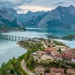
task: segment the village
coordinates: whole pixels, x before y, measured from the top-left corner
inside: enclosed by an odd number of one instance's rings
[[[55,45],[53,41],[50,42],[52,43],[48,43],[47,41],[47,43],[42,41],[43,46],[44,44],[45,49],[41,51],[39,50],[33,53],[32,54],[35,60],[37,59],[38,61],[43,60],[57,60],[70,62],[74,62],[75,64],[75,49],[72,49],[68,47],[64,46]]]
[[[44,46],[43,50],[40,50],[40,49],[36,51],[31,53],[31,56],[33,56],[34,60],[39,63],[44,64],[45,66],[40,65],[36,66],[35,65],[34,72],[35,73],[30,73],[30,75],[75,75],[75,69],[74,71],[75,68],[69,65],[68,65],[64,63],[74,64],[75,62],[75,49],[70,48],[64,44],[53,40],[45,39],[47,40],[44,39],[42,40],[41,41],[42,45]],[[58,62],[60,64],[56,65],[56,67],[51,66],[48,68],[48,72],[47,73],[46,66],[47,68],[49,64],[50,66],[50,63],[52,63],[55,62],[54,64]],[[64,67],[57,67],[62,63],[63,66],[66,66]],[[66,69],[64,68],[66,67]],[[47,64],[47,66],[46,65]]]

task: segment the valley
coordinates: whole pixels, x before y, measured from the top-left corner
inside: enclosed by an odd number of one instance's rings
[[[26,10],[28,10],[28,12],[24,14],[18,14],[16,10],[14,8],[10,8],[4,7],[0,8],[0,61],[0,75],[36,75],[75,75],[75,6],[71,5],[69,6],[58,6],[54,9],[47,11],[38,11],[34,12],[30,10],[26,9],[23,9],[25,11]],[[21,9],[19,9],[17,10],[23,10]]]

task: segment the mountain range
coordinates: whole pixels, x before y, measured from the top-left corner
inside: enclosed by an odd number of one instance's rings
[[[45,13],[40,16],[39,15],[36,19],[34,18],[24,23],[27,24],[24,26],[28,26],[39,27],[48,27],[46,28],[52,27],[50,28],[56,27],[54,28],[58,27],[56,28],[60,27],[63,28],[61,27],[65,28],[63,27],[68,28],[75,28],[75,8],[72,4],[71,6],[67,7],[60,6],[52,10]]]
[[[13,17],[14,13],[13,15],[9,13],[8,10],[7,11],[5,7],[1,9],[0,12],[0,24],[4,24],[10,27],[23,27],[21,23],[16,19],[14,17],[14,15]]]
[[[38,12],[40,11],[36,12],[33,12],[29,10],[26,14],[18,14],[17,11],[12,8],[7,8],[3,7],[0,11],[0,23],[1,25],[4,24],[10,27],[24,27],[23,22],[25,22],[29,20],[37,17],[43,14],[44,12],[45,11]]]
[[[33,12],[29,10],[26,14],[18,14],[17,11],[12,8],[5,8],[5,7],[0,10],[0,25],[4,25],[3,24],[8,26],[11,27],[43,27],[50,28],[48,27],[53,28],[75,28],[75,7],[72,5],[68,7],[59,6],[56,8],[50,11],[45,12],[43,11]]]

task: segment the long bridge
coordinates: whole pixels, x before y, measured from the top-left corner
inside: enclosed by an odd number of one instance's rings
[[[33,39],[24,37],[16,36],[8,35],[4,35],[0,34],[0,39],[8,40],[13,41],[18,41],[31,39],[32,40],[36,40],[36,38],[31,38]]]

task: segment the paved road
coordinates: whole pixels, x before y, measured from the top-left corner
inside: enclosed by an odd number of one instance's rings
[[[42,40],[42,44],[43,44],[46,49],[47,47],[43,41]]]
[[[30,75],[34,75],[34,73],[33,73],[28,69],[24,60],[22,60],[21,65],[23,69],[26,73]]]

